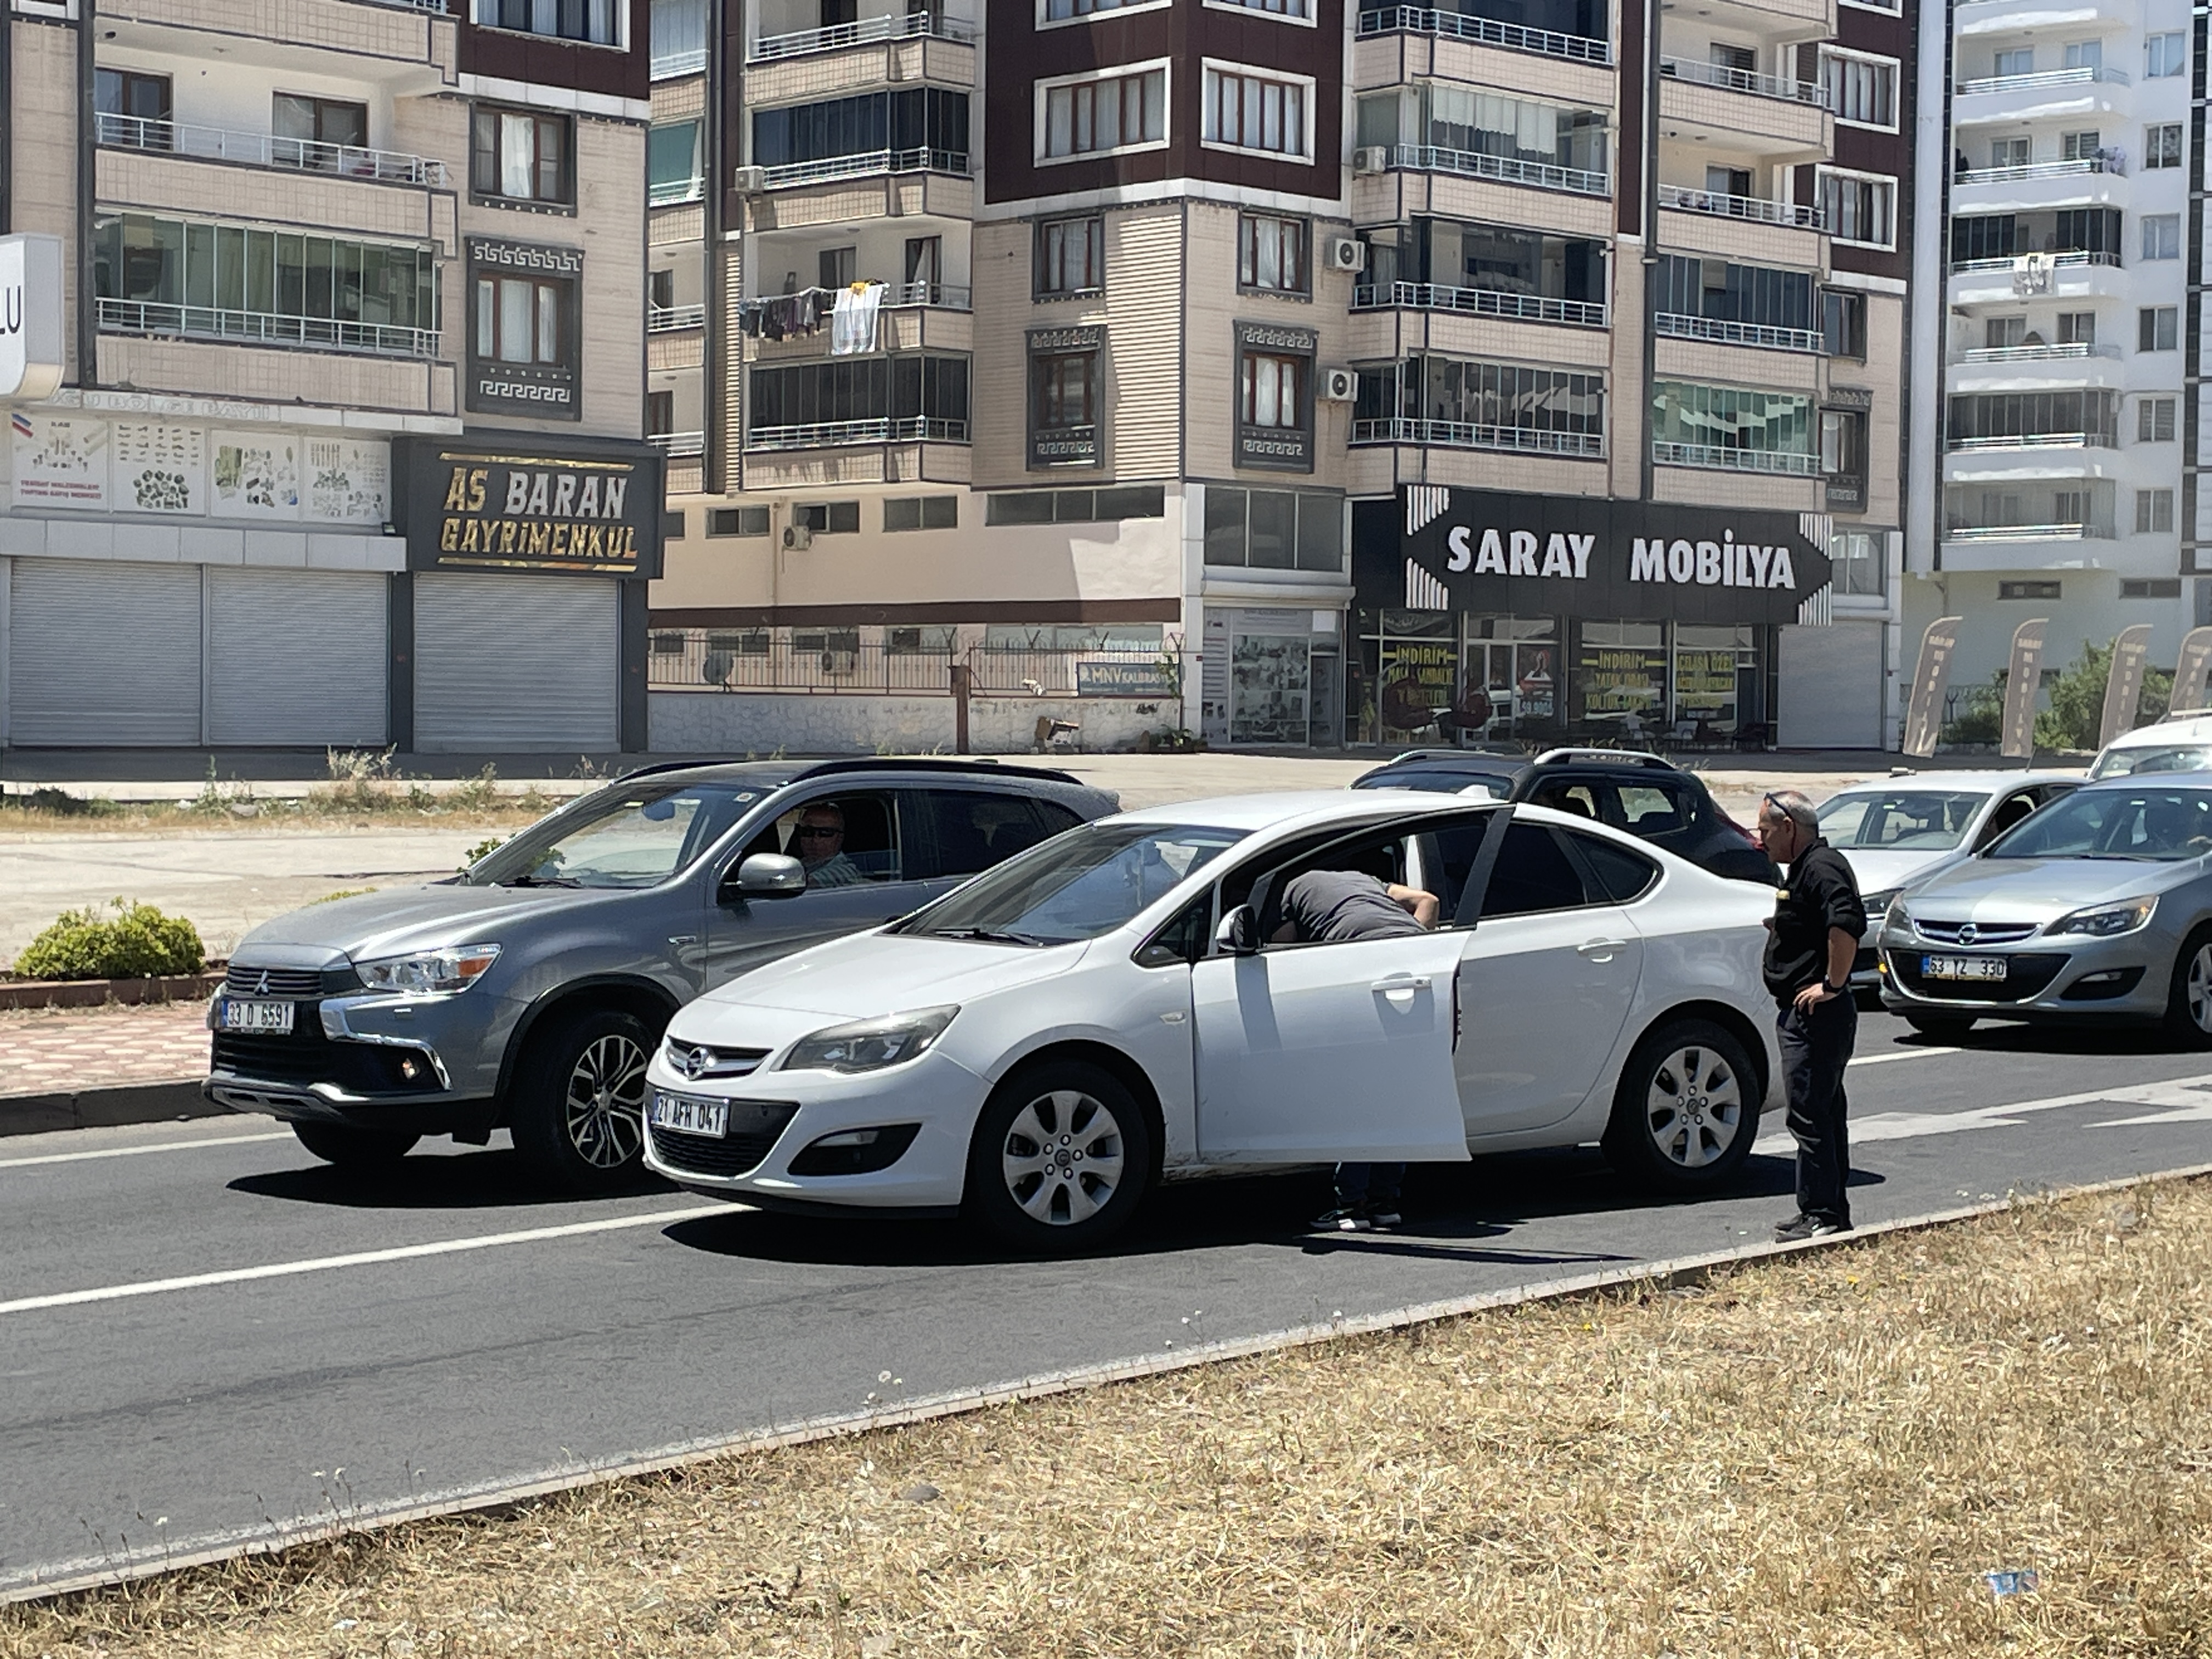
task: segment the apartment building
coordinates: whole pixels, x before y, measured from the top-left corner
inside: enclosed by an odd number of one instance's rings
[[[647,61],[643,0],[13,0],[0,76],[8,125],[4,229],[55,235],[64,246],[70,361],[58,393],[13,409],[0,485],[0,741],[16,745],[389,745],[409,750],[599,750],[645,746],[646,586],[660,568],[661,456],[643,442]]]
[[[1837,0],[1730,0],[1612,8],[1601,0],[1463,0],[1463,9],[1355,9],[1340,0],[990,0],[977,10],[862,0],[656,0],[667,49],[656,87],[654,277],[671,349],[652,392],[671,458],[696,453],[698,494],[673,493],[667,572],[652,599],[656,741],[912,740],[945,726],[929,695],[984,699],[991,729],[1026,732],[1000,697],[1084,723],[1087,740],[1185,725],[1217,744],[1320,745],[1620,735],[1879,746],[1891,732],[1901,542],[1914,47],[1904,11]],[[676,158],[720,154],[726,164],[681,175]]]
[[[2014,0],[1963,0],[1951,9],[1947,239],[1921,249],[1922,283],[1946,293],[1942,407],[1923,410],[1930,469],[1940,464],[1940,497],[1915,533],[1905,612],[1911,639],[1938,615],[1964,617],[1952,685],[1984,684],[2007,665],[2013,630],[2026,619],[2047,618],[2045,662],[2054,669],[2137,622],[2152,625],[2152,661],[2172,665],[2186,628],[2212,617],[2212,580],[2193,576],[2205,538],[2194,460],[2200,438],[2198,295],[2203,246],[2194,194],[2202,191],[2201,69],[2192,90],[2192,52],[2201,58],[2201,23],[2179,0],[2093,0],[2060,13]]]

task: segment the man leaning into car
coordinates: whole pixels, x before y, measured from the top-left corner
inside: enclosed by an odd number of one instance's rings
[[[1778,1004],[1778,1032],[1787,1091],[1787,1123],[1796,1145],[1797,1215],[1776,1228],[1778,1243],[1839,1234],[1850,1229],[1844,1075],[1855,1043],[1857,1011],[1848,984],[1858,945],[1868,927],[1864,907],[1850,865],[1820,836],[1814,806],[1805,795],[1791,789],[1766,794],[1758,818],[1765,851],[1785,872],[1765,951],[1764,981]]]

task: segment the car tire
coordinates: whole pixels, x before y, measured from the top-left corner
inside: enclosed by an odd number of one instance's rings
[[[1064,1254],[1097,1247],[1126,1224],[1152,1183],[1153,1146],[1149,1120],[1133,1094],[1110,1071],[1072,1059],[1024,1067],[1003,1080],[986,1103],[971,1142],[964,1196],[969,1214],[1003,1241],[1030,1254]]]
[[[2177,955],[2171,977],[2168,1003],[2164,1023],[2167,1034],[2179,1043],[2196,1048],[2212,1048],[2212,927],[2199,927],[2188,935]]]
[[[1669,1195],[1706,1192],[1727,1183],[1745,1163],[1757,1134],[1762,1101],[1756,1071],[1741,1041],[1711,1021],[1687,1018],[1669,1021],[1646,1034],[1632,1051],[1616,1086],[1613,1110],[1601,1145],[1613,1168],[1641,1187]]]
[[[290,1126],[301,1146],[316,1158],[343,1169],[370,1169],[396,1164],[416,1145],[420,1137],[411,1133],[318,1122],[295,1122]]]
[[[1970,1015],[1929,1013],[1912,1012],[1903,1015],[1906,1022],[1915,1031],[1925,1036],[1946,1039],[1961,1038],[1969,1033],[1978,1022],[1976,1017]]]
[[[646,1068],[656,1038],[636,1017],[617,1010],[599,1008],[532,1034],[515,1076],[508,1122],[516,1150],[534,1176],[553,1186],[575,1192],[611,1191],[633,1184],[641,1171]]]

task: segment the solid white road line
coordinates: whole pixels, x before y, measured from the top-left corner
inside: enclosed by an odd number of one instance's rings
[[[1854,1057],[1846,1065],[1855,1066],[1943,1056],[1962,1053],[1963,1049],[1954,1047],[1928,1047],[1917,1048],[1892,1050]]]
[[[140,1281],[0,1302],[0,1316],[319,1272],[665,1224],[708,1215],[729,1213],[738,1206],[719,1202],[589,1221],[319,1258],[313,1258],[161,1279]]]
[[[0,1160],[1,1170],[179,1151],[293,1139],[289,1131],[164,1142]]]

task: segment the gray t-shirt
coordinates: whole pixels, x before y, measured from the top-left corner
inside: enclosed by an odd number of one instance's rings
[[[1283,919],[1292,925],[1297,942],[1345,942],[1419,934],[1425,931],[1409,912],[1389,896],[1385,884],[1372,876],[1346,871],[1311,871],[1295,878],[1285,889],[1282,899]]]

